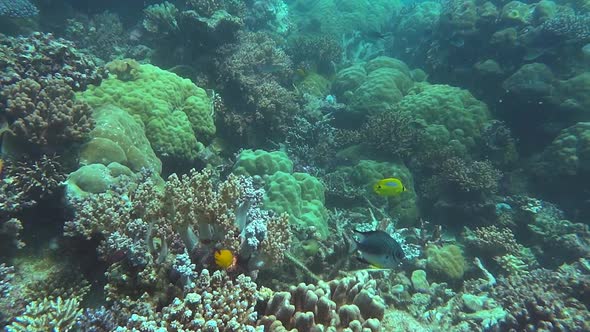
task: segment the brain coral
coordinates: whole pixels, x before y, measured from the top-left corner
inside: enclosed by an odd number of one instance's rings
[[[80,154],[80,160],[82,164],[86,164],[101,163],[108,166],[111,162],[115,162],[125,165],[135,172],[139,171],[143,168],[151,169],[159,174],[161,171],[162,165],[152,149],[150,144],[145,135],[142,123],[124,111],[118,108],[110,106],[95,110],[93,116],[96,122],[96,126],[90,133],[91,140],[82,147]]]
[[[355,65],[339,71],[333,84],[333,93],[342,101],[350,104],[353,111],[364,112],[375,110],[379,110],[388,105],[392,105],[400,101],[413,84],[410,74],[410,70],[406,64],[399,60],[384,56],[380,56],[370,61],[363,65]]]
[[[450,145],[454,149],[460,152],[466,153],[476,148],[477,142],[480,138],[485,124],[490,121],[490,115],[486,105],[474,97],[469,91],[448,85],[417,83],[399,103],[396,107],[398,111],[410,113],[415,120],[416,124],[423,128],[420,139],[421,143],[421,150],[428,151],[437,150]]]
[[[102,82],[101,86],[91,87],[81,94],[81,98],[86,101],[95,108],[109,104],[117,106],[133,115],[139,117],[145,126],[146,135],[156,152],[162,157],[170,157],[188,160],[194,159],[197,153],[202,147],[202,143],[212,138],[216,129],[214,124],[212,104],[205,90],[194,85],[190,80],[181,78],[175,74],[148,64],[143,64],[138,67],[131,78],[124,81],[112,76]]]

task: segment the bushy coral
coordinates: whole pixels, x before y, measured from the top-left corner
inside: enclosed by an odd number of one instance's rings
[[[93,58],[78,51],[72,42],[59,38],[51,34],[37,32],[27,37],[10,37],[0,34],[0,54],[2,54],[0,64],[0,82],[4,87],[25,79],[32,79],[36,81],[55,78],[61,79],[76,91],[84,90],[90,84],[98,85],[105,76],[104,70],[96,65]]]
[[[223,115],[229,135],[258,140],[262,138],[260,134],[264,132],[266,137],[279,134],[284,136],[286,127],[298,110],[298,102],[294,93],[286,88],[291,85],[292,71],[292,63],[289,58],[268,33],[258,32],[243,32],[238,35],[237,42],[223,50],[224,59],[217,64],[224,88],[227,104],[235,109],[228,110]],[[235,117],[238,121],[230,121]]]
[[[440,176],[455,190],[464,193],[469,193],[475,195],[489,195],[497,193],[502,173],[497,169],[488,161],[478,161],[470,162],[457,158],[452,158],[445,161],[442,166]]]
[[[9,128],[11,133],[19,140],[28,142],[45,149],[63,149],[74,143],[80,143],[86,138],[94,126],[94,121],[91,115],[91,107],[84,102],[76,100],[72,88],[63,80],[34,81],[33,79],[25,79],[6,88],[2,93],[3,105],[5,109],[5,113],[11,123]]]
[[[590,328],[587,308],[584,304],[585,299],[579,298],[580,294],[576,292],[575,280],[563,278],[561,273],[540,269],[531,271],[527,274],[515,275],[508,278],[500,278],[497,285],[492,292],[493,298],[501,304],[508,312],[508,319],[502,326],[507,329],[560,330],[564,331],[571,330],[586,330]]]
[[[5,214],[17,212],[24,208],[33,206],[41,199],[48,197],[56,192],[61,185],[65,177],[63,166],[57,159],[44,155],[37,160],[14,161],[10,160],[6,161],[3,179],[0,183],[0,206],[2,209],[0,216],[5,216]]]
[[[28,0],[0,0],[0,16],[15,17],[27,17],[39,15],[39,11],[35,5]]]
[[[166,1],[162,3],[150,5],[144,9],[144,13],[145,17],[143,21],[143,27],[148,31],[152,33],[157,33],[164,34],[176,31],[178,29],[178,25],[176,15],[178,14],[178,10],[174,4]]]
[[[116,331],[143,331],[166,330],[187,331],[191,330],[214,331],[262,331],[255,328],[257,316],[255,310],[258,294],[257,285],[248,277],[241,275],[234,280],[228,277],[224,271],[216,271],[211,273],[207,270],[202,270],[195,279],[194,288],[180,298],[176,298],[157,312],[153,309],[146,313],[132,313],[126,325],[119,327]]]
[[[419,129],[414,126],[411,114],[390,109],[386,109],[369,117],[366,124],[362,127],[361,132],[362,137],[365,144],[378,155],[386,157],[395,160],[404,160],[414,153],[419,133]]]

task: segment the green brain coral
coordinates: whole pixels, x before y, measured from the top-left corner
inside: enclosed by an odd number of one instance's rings
[[[278,171],[289,173],[293,172],[293,163],[283,151],[276,151],[268,152],[260,149],[256,150],[246,149],[241,152],[234,166],[233,173],[239,175],[255,176],[256,175],[261,176],[274,174]]]
[[[327,212],[324,206],[324,186],[317,178],[306,173],[293,173],[293,163],[283,151],[268,152],[263,150],[243,150],[238,157],[233,170],[234,174],[250,176],[259,176],[264,179],[264,187],[266,194],[264,198],[264,204],[265,208],[281,213],[285,212],[289,214],[291,224],[303,228],[315,227],[323,238],[328,236]]]
[[[144,124],[147,136],[153,147],[160,156],[191,160],[195,158],[198,152],[203,146],[202,142],[210,140],[215,133],[212,102],[207,95],[206,91],[198,87],[189,80],[180,77],[175,74],[148,64],[142,64],[136,71],[132,79],[124,81],[112,76],[102,82],[100,86],[92,87],[80,94],[81,98],[95,108],[110,104],[117,106],[140,119]]]
[[[417,83],[397,105],[396,109],[401,112],[408,112],[417,124],[422,128],[420,140],[421,144],[419,151],[430,151],[439,150],[448,146],[461,153],[467,153],[476,148],[484,127],[490,120],[490,114],[485,104],[474,97],[469,91],[448,85]]]
[[[160,161],[156,156],[149,142],[146,137],[142,123],[124,111],[116,107],[108,106],[94,110],[93,116],[97,124],[90,134],[91,139],[82,148],[80,152],[80,160],[81,164],[86,164],[100,163],[106,165],[115,162],[126,166],[135,172],[139,171],[143,168],[151,169],[158,174],[161,172],[162,165]]]
[[[338,100],[349,103],[353,111],[359,112],[378,111],[389,105],[393,105],[401,100],[413,84],[410,71],[407,65],[401,61],[396,59],[384,56],[380,56],[370,61],[363,65],[358,64],[342,70],[338,72],[332,87],[333,93],[337,96]]]
[[[324,186],[318,179],[306,173],[295,173],[291,174],[279,171],[267,177],[265,186],[266,196],[264,202],[264,207],[279,213],[287,212],[291,218],[291,223],[298,227],[306,228],[315,227],[322,237],[326,238],[328,234],[327,219],[327,212],[324,206]]]

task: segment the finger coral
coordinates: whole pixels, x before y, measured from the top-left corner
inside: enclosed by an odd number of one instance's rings
[[[297,331],[301,332],[318,331],[380,331],[381,325],[380,321],[384,316],[385,304],[382,298],[375,293],[375,282],[364,275],[334,280],[329,282],[320,282],[317,286],[301,284],[291,287],[288,292],[276,292],[266,305],[265,314],[258,323],[265,327],[265,331],[278,332]]]

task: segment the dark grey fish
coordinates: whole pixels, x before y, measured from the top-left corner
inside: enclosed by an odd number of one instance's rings
[[[399,265],[399,263],[406,257],[400,244],[387,233],[379,230],[376,231],[362,232],[355,230],[356,236],[355,240],[360,256],[356,259],[379,268],[393,268]]]

